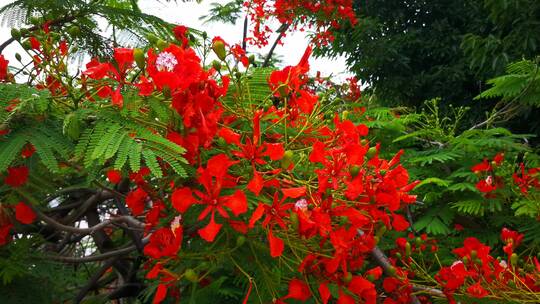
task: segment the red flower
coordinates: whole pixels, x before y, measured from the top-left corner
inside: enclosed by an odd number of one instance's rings
[[[377,292],[373,283],[366,279],[360,276],[354,276],[352,280],[348,285],[348,289],[355,294],[363,299],[365,304],[375,304],[377,299]]]
[[[150,240],[148,244],[144,247],[144,254],[153,258],[158,259],[164,257],[173,257],[177,255],[177,253],[181,246],[183,238],[183,230],[182,225],[173,229],[169,228],[161,228],[156,231],[150,236]]]
[[[498,188],[497,187],[492,176],[488,176],[484,179],[482,179],[476,184],[476,188],[481,192],[484,193],[488,193],[496,190]]]
[[[122,177],[121,171],[117,170],[108,170],[107,173],[107,177],[110,183],[117,184],[121,181]]]
[[[8,174],[4,180],[4,183],[12,187],[19,187],[25,184],[26,183],[28,178],[29,172],[28,168],[25,166],[21,166],[17,167],[12,167],[8,168]]]
[[[184,26],[180,25],[179,25],[174,28],[173,27],[173,32],[176,39],[180,42],[181,42],[182,46],[185,47],[188,45],[189,41],[187,37],[188,37],[188,28]]]
[[[471,285],[467,288],[467,292],[471,297],[478,298],[483,298],[487,296],[488,295],[488,291],[484,289],[480,283],[481,282],[477,282],[477,283]]]
[[[392,225],[395,231],[402,231],[406,230],[409,226],[409,222],[402,216],[398,214],[394,214],[393,217]]]
[[[125,199],[126,203],[131,210],[133,215],[137,216],[142,214],[144,212],[145,206],[145,201],[148,196],[148,194],[141,188],[137,188],[136,190],[132,191],[127,194]]]
[[[34,154],[36,150],[34,146],[30,143],[29,143],[25,145],[21,152],[21,156],[24,158],[29,158]]]
[[[34,37],[30,37],[30,42],[31,48],[35,50],[39,50],[41,45],[41,43]]]
[[[1,53],[0,55],[0,81],[1,81],[7,78],[8,69],[8,65],[9,61],[5,59],[5,58]]]
[[[511,256],[515,248],[520,245],[524,237],[524,235],[519,233],[520,232],[510,230],[506,228],[503,228],[501,232],[501,238],[506,245],[503,247],[503,251],[509,256]]]
[[[121,71],[122,71],[132,66],[132,65],[134,61],[134,53],[133,49],[125,48],[115,48],[114,51],[114,57]]]
[[[30,224],[34,222],[36,218],[36,215],[32,209],[27,205],[22,202],[19,202],[15,207],[16,214],[15,215],[17,220],[22,223],[25,224]]]
[[[277,191],[274,195],[272,207],[261,202],[253,213],[251,218],[249,221],[249,228],[253,228],[256,222],[264,216],[265,217],[262,223],[262,227],[268,228],[268,240],[269,240],[271,256],[276,257],[281,255],[284,248],[283,241],[273,235],[272,230],[274,225],[277,225],[283,229],[286,229],[286,225],[283,219],[289,216],[288,211],[294,205],[290,203],[282,204],[286,197],[284,197],[279,201]]]
[[[173,205],[180,213],[184,213],[190,207],[194,204],[206,205],[206,207],[199,215],[198,220],[201,221],[210,214],[210,222],[203,228],[198,231],[199,235],[208,242],[212,242],[220,230],[223,225],[215,223],[215,212],[219,213],[224,219],[229,219],[230,215],[225,208],[226,207],[236,216],[246,212],[247,210],[247,199],[245,195],[242,191],[238,190],[232,195],[224,196],[220,196],[222,189],[236,186],[236,184],[227,173],[228,168],[237,162],[232,161],[224,154],[218,154],[209,160],[205,169],[199,168],[198,182],[203,186],[206,192],[184,188],[176,189],[173,193],[171,200]],[[191,194],[194,193],[196,197]]]
[[[482,163],[475,165],[471,168],[471,171],[475,173],[480,172],[484,172],[493,170],[490,164],[487,159],[484,159]]]

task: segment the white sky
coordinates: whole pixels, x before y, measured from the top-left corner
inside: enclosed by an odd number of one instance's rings
[[[181,24],[194,28],[207,31],[209,37],[220,36],[226,41],[231,44],[240,42],[242,38],[242,20],[239,20],[236,25],[216,23],[203,24],[199,17],[207,14],[211,3],[219,3],[223,4],[229,2],[226,0],[205,0],[198,4],[194,1],[187,2],[175,1],[140,0],[139,4],[142,11],[148,14],[152,14],[172,23]],[[284,44],[277,47],[275,54],[281,55],[285,65],[292,65],[297,63],[307,46],[309,41],[304,33],[298,32],[299,33],[290,34],[283,39]],[[332,60],[321,58],[317,59],[313,58],[310,61],[312,71],[321,71],[322,75],[326,76],[331,74],[343,79],[348,76],[343,58]],[[16,43],[14,43],[3,51],[4,56],[10,61],[10,65],[16,63],[14,56],[15,52],[24,53]],[[3,26],[0,29],[0,43],[10,38],[10,28]],[[0,7],[12,2],[11,0],[0,0]],[[250,50],[257,52],[256,48]]]

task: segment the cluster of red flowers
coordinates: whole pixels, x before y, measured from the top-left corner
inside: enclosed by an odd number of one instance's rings
[[[452,264],[450,267],[443,267],[434,278],[443,286],[443,290],[450,303],[456,303],[454,297],[454,293],[463,288],[469,296],[476,298],[484,298],[495,292],[499,292],[516,288],[523,289],[533,292],[540,292],[540,286],[536,285],[540,277],[540,264],[534,256],[533,261],[535,266],[527,269],[519,267],[518,263],[519,257],[513,251],[521,242],[523,235],[505,228],[502,230],[501,237],[505,244],[504,250],[508,255],[508,262],[494,258],[490,253],[491,248],[472,236],[464,240],[464,247],[454,249],[453,253],[457,255],[460,259]]]
[[[503,177],[495,174],[495,170],[499,168],[504,161],[504,153],[501,152],[494,156],[493,160],[491,162],[486,159],[483,160],[483,162],[473,166],[470,170],[483,178],[477,182],[476,187],[480,192],[484,193],[489,197],[492,192],[504,186]],[[519,171],[512,173],[512,179],[514,183],[524,195],[527,195],[530,189],[540,189],[540,168],[532,168],[526,169],[524,163],[519,163]]]
[[[7,174],[4,178],[3,183],[13,188],[17,188],[26,184],[28,179],[29,171],[26,166],[20,166],[16,167],[11,167],[7,169]],[[7,244],[11,239],[11,230],[13,227],[13,223],[8,215],[6,207],[0,204],[0,246]],[[22,224],[30,224],[34,222],[36,218],[36,214],[34,213],[33,209],[23,202],[20,202],[14,206],[15,210],[15,219]]]
[[[316,33],[315,42],[325,44],[333,40],[331,32],[331,28],[336,29],[340,27],[340,22],[347,21],[354,25],[357,23],[353,7],[353,0],[326,0],[322,1],[302,0],[279,0],[275,1],[263,0],[253,0],[244,2],[254,26],[252,31],[253,37],[248,38],[252,43],[259,46],[264,46],[268,44],[268,40],[272,32],[266,23],[269,19],[274,18],[278,20],[282,24],[286,24],[296,29],[303,30],[308,28],[313,29]]]
[[[409,183],[408,172],[398,163],[403,150],[389,161],[379,158],[379,145],[371,147],[365,138],[369,128],[335,117],[332,128],[312,118],[321,114],[318,98],[307,86],[308,60],[312,49],[307,49],[299,64],[273,72],[267,81],[274,96],[283,102],[277,107],[248,109],[252,131],[251,136],[244,136],[229,126],[246,118],[226,111],[218,99],[225,94],[229,80],[224,76],[220,87],[213,78],[214,70],[204,71],[199,59],[186,42],[180,46],[171,44],[160,51],[149,49],[138,83],[127,82],[126,77],[138,62],[132,49],[115,49],[114,63],[92,60],[84,73],[86,88],[119,107],[123,107],[122,89],[127,86],[135,86],[142,97],[160,92],[172,100],[171,107],[183,117],[184,133],[169,132],[170,139],[187,148],[187,156],[193,164],[200,164],[197,173],[197,186],[173,186],[168,200],[178,212],[169,224],[159,229],[160,219],[171,218],[164,211],[167,207],[147,183],[148,168],[130,174],[129,178],[136,186],[126,196],[126,204],[134,215],[145,215],[150,241],[143,251],[156,262],[147,277],[161,280],[154,302],[160,302],[181,277],[166,269],[166,262],[177,255],[184,237],[183,218],[188,210],[200,205],[197,220],[205,223],[197,234],[207,242],[213,242],[226,224],[241,234],[260,229],[266,232],[271,257],[278,257],[288,252],[282,237],[292,234],[311,249],[303,258],[299,271],[313,280],[294,279],[290,281],[288,294],[279,300],[294,299],[305,300],[312,296],[308,283],[318,281],[320,296],[326,304],[330,299],[329,284],[339,286],[339,303],[354,303],[356,298],[374,304],[377,296],[374,282],[383,273],[379,267],[353,276],[365,267],[364,261],[377,242],[375,235],[376,223],[381,222],[387,228],[403,231],[410,225],[398,212],[404,205],[414,203],[417,198],[409,193],[417,183]],[[296,164],[294,153],[285,146],[305,150],[306,146],[313,146],[306,160],[317,168],[312,182],[301,183],[289,177]],[[215,154],[205,161],[199,157],[199,149],[213,150],[220,140],[214,140],[215,134],[229,144],[226,153]],[[214,39],[213,48],[219,58],[225,59],[227,52],[220,54],[227,45],[219,39]],[[122,173],[111,169],[106,175],[113,185],[121,181]],[[233,46],[227,51],[240,62],[246,55]],[[249,167],[250,180],[230,174]],[[281,127],[299,131],[292,139],[281,131]],[[261,200],[257,203],[248,201],[245,190]],[[89,93],[88,100],[95,103],[93,94]],[[271,125],[262,131],[262,123]],[[360,91],[353,88],[355,99]],[[181,41],[183,31],[177,31]]]

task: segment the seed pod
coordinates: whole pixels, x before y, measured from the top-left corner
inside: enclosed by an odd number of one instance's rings
[[[342,120],[347,120],[349,113],[350,112],[346,110],[342,112]]]
[[[249,56],[248,59],[250,64],[255,64],[255,57],[253,54]]]
[[[139,48],[135,48],[133,52],[134,58],[135,61],[138,67],[142,70],[144,70],[145,66],[145,55],[143,50]]]
[[[422,239],[420,237],[416,237],[415,239],[415,243],[418,248],[422,243]]]
[[[198,282],[198,276],[196,272],[193,269],[189,268],[190,269],[186,269],[184,273],[184,277],[189,281],[194,283]]]
[[[215,40],[212,44],[212,49],[219,59],[223,61],[226,57],[226,53],[225,46],[224,42],[220,40]]]

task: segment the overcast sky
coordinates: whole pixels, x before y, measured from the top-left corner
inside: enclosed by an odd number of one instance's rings
[[[210,37],[216,36],[220,36],[229,43],[237,43],[241,41],[242,29],[242,23],[240,20],[236,25],[217,23],[203,24],[199,17],[207,14],[211,3],[215,2],[223,4],[229,2],[226,0],[204,0],[200,5],[193,1],[187,2],[177,1],[173,1],[139,0],[141,10],[146,13],[154,15],[172,23],[181,24],[194,28],[207,31]],[[285,65],[296,64],[302,55],[309,42],[305,34],[301,33],[289,34],[283,41],[284,45],[278,47],[275,53],[282,56]],[[340,75],[342,80],[346,75],[346,69],[343,58],[333,60],[312,58],[310,62],[313,71],[320,71],[324,75]],[[3,54],[11,63],[15,63],[14,53],[18,51],[22,53],[15,43],[4,50]],[[0,29],[0,43],[10,38],[10,28],[3,25]],[[14,1],[8,0],[0,0],[0,6],[3,6]],[[257,49],[251,49],[251,51],[257,51]]]

